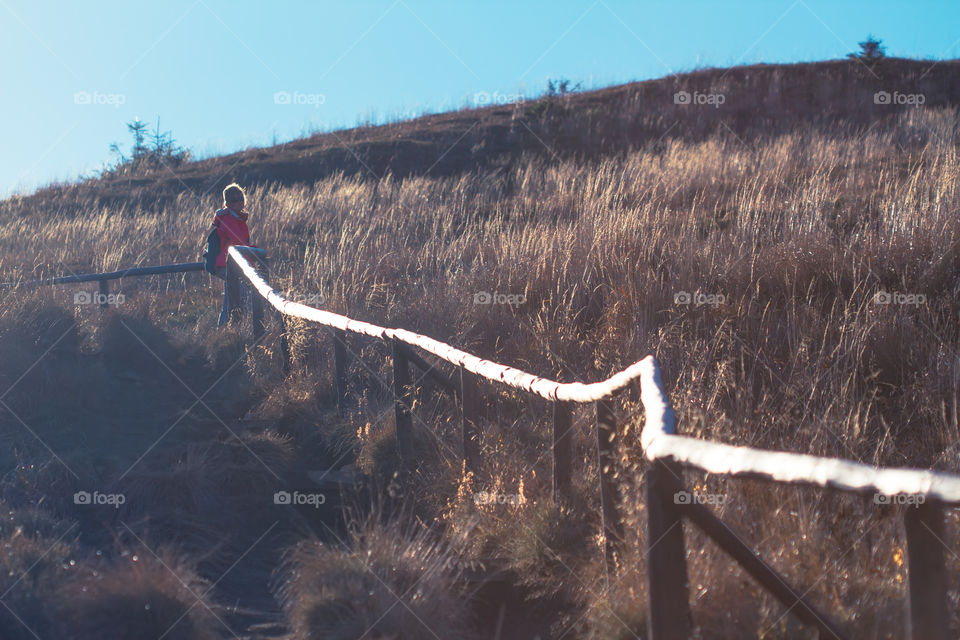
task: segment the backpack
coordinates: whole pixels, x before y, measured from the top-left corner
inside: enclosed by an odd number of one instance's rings
[[[204,270],[213,275],[216,275],[216,262],[220,252],[220,237],[218,232],[219,224],[219,219],[215,219],[213,227],[207,236],[206,243],[206,249],[203,254],[203,262]]]

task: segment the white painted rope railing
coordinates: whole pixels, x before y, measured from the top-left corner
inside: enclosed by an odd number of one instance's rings
[[[641,376],[641,360],[603,381],[589,384],[579,383],[562,383],[530,374],[514,368],[480,358],[424,335],[401,329],[382,327],[292,301],[270,287],[241,253],[235,247],[230,247],[229,251],[245,278],[265,300],[284,315],[301,318],[344,331],[362,334],[383,339],[396,339],[407,344],[416,346],[444,360],[490,380],[518,388],[550,400],[584,403],[590,403],[609,397]]]
[[[675,434],[675,415],[662,388],[658,366],[653,356],[648,356],[603,381],[590,384],[578,383],[561,383],[480,358],[424,335],[402,329],[383,327],[291,301],[272,288],[235,247],[228,249],[245,278],[263,298],[282,314],[305,319],[336,329],[384,339],[394,339],[420,348],[444,360],[485,378],[521,389],[550,400],[583,403],[606,399],[639,378],[646,421],[640,437],[644,453],[649,460],[673,460],[714,474],[758,478],[783,483],[802,483],[854,492],[890,496],[906,494],[919,495],[951,504],[960,504],[960,476],[935,471],[916,469],[881,468],[840,459],[793,453],[771,451],[706,441]]]
[[[860,493],[888,496],[901,495],[920,495],[950,504],[960,504],[960,476],[923,469],[882,468],[835,458],[827,458],[804,454],[771,451],[706,441],[675,434],[675,418],[662,387],[658,366],[653,355],[640,360],[641,397],[646,413],[646,422],[641,435],[641,444],[648,460],[673,460],[714,474],[760,478],[782,483],[802,483]]]

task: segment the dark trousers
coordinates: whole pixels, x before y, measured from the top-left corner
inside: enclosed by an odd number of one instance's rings
[[[233,284],[226,278],[226,267],[216,267],[216,276],[224,280],[224,289],[223,304],[219,319],[218,326],[225,326],[229,320],[232,324],[238,322],[244,313],[247,289],[238,278]]]

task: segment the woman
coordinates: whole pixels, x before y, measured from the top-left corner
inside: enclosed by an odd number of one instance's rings
[[[217,229],[220,242],[220,251],[215,264],[217,277],[224,279],[224,292],[223,305],[219,320],[219,327],[227,324],[228,320],[236,321],[243,315],[244,303],[247,293],[246,288],[241,284],[235,289],[226,277],[227,251],[231,245],[256,247],[249,240],[249,230],[246,223],[248,215],[244,210],[245,204],[245,193],[238,184],[232,183],[223,190],[224,207],[216,212],[213,224]]]

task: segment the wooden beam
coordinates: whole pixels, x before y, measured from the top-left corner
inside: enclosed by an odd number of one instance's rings
[[[277,312],[278,323],[280,323],[281,331],[279,339],[282,362],[282,370],[284,375],[289,374],[291,367],[291,357],[287,333],[287,325],[285,320],[285,316],[281,313]]]
[[[228,299],[228,305],[227,309],[228,317],[228,324],[232,326],[237,323],[238,315],[233,312],[239,308],[238,301],[240,286],[240,278],[238,266],[232,256],[228,256],[226,263],[226,272],[225,276],[227,283],[225,294]]]
[[[334,376],[338,411],[342,415],[345,410],[346,388],[346,371],[348,356],[345,342],[346,336],[345,332],[333,329],[331,333],[333,341],[334,363]]]
[[[62,276],[18,283],[4,283],[8,285],[19,284],[25,286],[52,285],[119,279],[124,277],[152,275],[199,271],[203,271],[203,262],[183,263],[145,267],[135,267],[111,272]]]
[[[438,370],[421,356],[413,351],[413,349],[408,349],[407,356],[411,364],[415,366],[422,371],[428,377],[454,396],[459,393],[458,385]]]
[[[642,399],[646,415],[641,441],[645,456],[650,460],[672,460],[716,475],[765,480],[788,484],[801,484],[823,488],[833,488],[872,497],[877,494],[886,496],[907,495],[921,496],[947,504],[960,504],[960,476],[924,469],[879,468],[842,459],[821,457],[805,454],[772,451],[700,440],[688,436],[674,435],[675,417],[662,386],[656,360],[650,355],[639,362]]]
[[[893,496],[922,496],[928,500],[937,500],[946,504],[960,505],[960,477],[942,472],[917,469],[883,468],[836,458],[829,458],[803,454],[771,451],[699,440],[691,437],[665,434],[653,440],[645,449],[647,459],[673,460],[712,474],[821,488],[831,488],[872,498],[876,495]]]
[[[952,637],[950,630],[950,617],[947,604],[947,593],[948,583],[944,558],[944,515],[942,505],[934,501],[926,501],[922,504],[907,506],[904,513],[904,520],[907,543],[908,566],[909,608],[910,612],[906,636],[912,640],[947,640]]]
[[[814,627],[819,631],[821,640],[842,640],[847,637],[833,621],[806,599],[801,591],[791,586],[784,577],[767,564],[724,522],[715,516],[708,507],[695,500],[687,500],[674,504],[673,508],[681,515],[687,517],[715,542],[793,615],[801,621]],[[670,485],[670,492],[685,492],[692,496],[675,477],[662,476],[664,482]]]
[[[101,309],[105,309],[109,306],[107,302],[109,294],[109,281],[106,279],[101,279],[98,283],[98,291],[100,295],[100,303],[99,305]]]
[[[651,464],[645,475],[645,489],[647,521],[646,551],[647,555],[648,635],[650,640],[685,640],[690,637],[692,624],[689,603],[689,590],[682,517],[673,507],[675,497],[675,475],[679,478],[682,471],[679,467],[658,461]]]
[[[553,464],[552,477],[553,501],[557,504],[569,501],[571,497],[571,473],[573,462],[572,403],[557,401],[553,403],[552,460]]]

